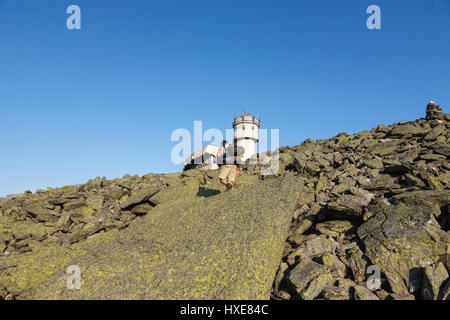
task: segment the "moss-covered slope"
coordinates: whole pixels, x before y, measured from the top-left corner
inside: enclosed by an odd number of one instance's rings
[[[289,175],[280,178],[256,183],[257,177],[243,177],[238,188],[231,193],[217,193],[224,190],[217,184],[207,185],[200,190],[197,182],[186,185],[169,187],[159,195],[159,204],[146,216],[136,219],[122,232],[114,231],[105,233],[85,242],[66,247],[52,246],[24,254],[1,258],[2,264],[18,266],[9,269],[2,279],[2,284],[21,299],[222,299],[269,299],[273,279],[277,269],[296,203],[301,191],[300,178]],[[70,265],[78,265],[81,270],[81,290],[68,290],[66,284],[67,276],[66,269]]]

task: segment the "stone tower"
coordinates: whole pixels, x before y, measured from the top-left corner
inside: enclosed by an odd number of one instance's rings
[[[248,113],[245,113],[241,116],[235,118],[233,123],[234,133],[234,137],[236,145],[244,148],[245,152],[242,160],[245,161],[251,157],[256,153],[256,145],[259,140],[259,134],[260,120],[257,118],[252,116]]]

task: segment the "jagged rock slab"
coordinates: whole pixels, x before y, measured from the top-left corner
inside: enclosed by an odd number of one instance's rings
[[[242,185],[230,193],[223,193],[210,197],[198,197],[198,186],[179,188],[171,200],[156,207],[151,214],[133,221],[128,228],[120,232],[116,230],[105,233],[85,242],[66,247],[43,248],[39,251],[2,259],[5,265],[15,265],[3,277],[0,284],[4,286],[19,299],[268,299],[282,253],[297,199],[301,194],[301,180],[290,175],[254,184]],[[78,265],[81,271],[81,290],[67,290],[66,282],[68,278],[67,269],[71,265]]]
[[[417,290],[420,286],[422,279],[423,268],[436,263],[441,256],[445,256],[450,243],[447,234],[441,230],[434,217],[432,204],[420,200],[413,204],[400,202],[395,205],[389,206],[359,227],[358,234],[364,243],[366,256],[385,273],[393,293],[404,295]]]

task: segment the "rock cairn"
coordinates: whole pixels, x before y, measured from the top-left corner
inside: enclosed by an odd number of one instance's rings
[[[430,101],[427,107],[426,112],[426,120],[441,120],[445,119],[445,115],[439,105],[432,101]]]

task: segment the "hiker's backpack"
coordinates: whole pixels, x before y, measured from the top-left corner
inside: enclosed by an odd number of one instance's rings
[[[228,164],[227,161],[227,156],[228,146],[227,148],[223,147],[220,148],[223,148],[223,152],[221,156],[217,159],[217,164],[220,166]]]
[[[229,145],[228,147],[224,149],[222,156],[219,158],[217,162],[219,166],[224,165],[230,164],[239,165],[238,159],[237,158],[242,156],[243,155],[245,151],[243,147],[241,147],[234,145]]]

